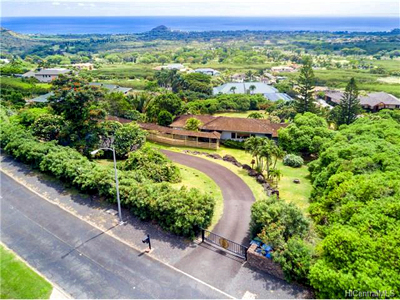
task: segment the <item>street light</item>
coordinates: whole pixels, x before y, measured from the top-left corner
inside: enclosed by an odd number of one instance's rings
[[[119,218],[120,220],[119,225],[123,225],[124,223],[122,217],[120,200],[119,187],[118,178],[116,161],[116,157],[115,148],[113,147],[111,148],[100,148],[91,152],[91,155],[95,155],[97,153],[101,150],[109,150],[113,152],[113,156],[115,175],[116,186],[117,196],[118,210]]]

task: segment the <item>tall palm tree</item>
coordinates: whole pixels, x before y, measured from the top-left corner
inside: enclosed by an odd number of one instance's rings
[[[235,90],[238,89],[234,86],[233,85],[230,89],[230,91],[234,94],[235,94]]]

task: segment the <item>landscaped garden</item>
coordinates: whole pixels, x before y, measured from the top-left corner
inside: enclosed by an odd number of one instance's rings
[[[0,260],[1,264],[0,273],[0,299],[47,299],[50,297],[53,287],[49,282],[33,270],[20,259],[11,251],[0,245]]]

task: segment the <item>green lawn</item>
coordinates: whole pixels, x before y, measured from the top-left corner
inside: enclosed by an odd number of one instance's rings
[[[285,200],[297,204],[299,208],[306,211],[309,205],[309,198],[312,187],[309,177],[309,173],[306,166],[299,168],[293,168],[283,165],[281,161],[278,161],[278,168],[282,171],[282,176],[278,186],[280,192],[280,196]],[[222,156],[227,155],[232,155],[241,163],[251,164],[252,156],[243,150],[237,149],[233,149],[222,146],[216,151],[215,150],[201,149],[185,147],[177,147],[146,141],[152,146],[157,148],[180,152],[185,149],[190,150],[194,150],[212,153],[217,153]],[[224,166],[240,177],[251,189],[256,199],[260,199],[266,197],[263,189],[261,185],[257,183],[255,179],[247,175],[247,172],[241,168],[239,168],[228,162],[212,159],[202,155],[198,157],[206,159]],[[293,183],[294,179],[300,179],[300,184]]]
[[[174,164],[179,167],[182,177],[182,181],[171,185],[175,187],[179,188],[183,186],[190,188],[196,188],[205,193],[212,195],[216,202],[213,218],[209,230],[212,230],[218,222],[222,215],[223,211],[223,197],[222,192],[216,183],[209,177],[205,174],[195,169],[176,163]]]
[[[42,277],[34,271],[15,255],[10,251],[6,249],[0,244],[1,275],[0,278],[0,291],[1,299],[47,299],[50,297],[52,290],[52,285]]]

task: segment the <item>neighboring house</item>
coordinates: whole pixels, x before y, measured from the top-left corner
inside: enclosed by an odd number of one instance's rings
[[[98,83],[91,83],[88,85],[95,86],[96,86],[107,89],[108,90],[111,92],[121,92],[125,94],[126,94],[133,89],[132,88],[122,87],[121,87],[117,85],[110,84]]]
[[[251,136],[274,138],[277,138],[278,134],[277,133],[280,128],[288,126],[285,124],[276,124],[272,123],[268,120],[261,119],[241,118],[235,118],[219,116],[201,115],[183,115],[176,118],[170,126],[175,129],[184,129],[186,122],[189,118],[197,118],[202,124],[200,128],[201,132],[217,132],[221,134],[220,140],[228,140],[243,141]]]
[[[58,78],[58,76],[69,73],[70,71],[69,69],[59,68],[55,68],[53,69],[43,69],[37,72],[35,72],[34,77],[38,79],[41,82],[50,82],[57,78]],[[26,72],[24,75],[27,74]]]
[[[53,91],[48,93],[44,94],[32,99],[31,99],[26,102],[33,103],[31,102],[40,103],[44,103],[48,102],[48,98],[54,95]]]
[[[296,69],[292,67],[288,66],[277,66],[275,67],[271,67],[271,71],[274,73],[290,72],[294,72]]]
[[[213,95],[224,94],[262,94],[266,98],[272,101],[276,101],[280,99],[287,101],[291,100],[292,98],[286,94],[280,92],[275,88],[265,83],[259,82],[247,82],[239,83],[233,82],[231,83],[227,83],[214,88],[213,89]]]
[[[246,75],[241,73],[235,73],[237,74],[233,74],[231,77],[230,75],[231,81],[236,82],[244,82],[244,81],[246,77]]]
[[[343,98],[344,92],[336,90],[329,90],[325,92],[325,101],[329,104],[334,106],[340,103],[341,99]]]
[[[206,74],[204,75],[216,76],[220,75],[220,72],[211,68],[198,68],[200,69],[195,69],[194,72],[199,73]]]
[[[378,111],[382,109],[400,109],[400,100],[394,96],[390,94],[383,92],[377,92],[375,93],[371,93],[365,96],[362,96],[359,98],[361,106],[365,109],[373,112]],[[325,94],[325,99],[327,103],[333,106],[339,104],[345,92],[339,91],[326,91]]]
[[[24,78],[28,78],[35,77],[36,72],[31,70],[32,71],[29,71],[21,75],[23,76],[20,77]]]
[[[394,96],[390,94],[383,92],[377,92],[375,93],[371,93],[366,96],[360,97],[360,102],[361,106],[365,109],[373,112],[378,111],[382,109],[400,109],[400,100]]]

